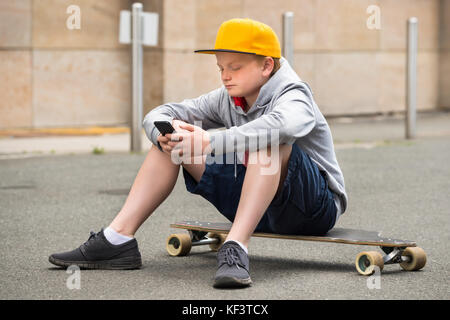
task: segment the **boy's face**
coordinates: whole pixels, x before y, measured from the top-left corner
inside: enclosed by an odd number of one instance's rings
[[[215,52],[217,64],[221,73],[221,78],[230,96],[239,97],[249,97],[258,94],[261,87],[268,79],[272,70],[269,62],[269,67],[264,62],[271,58],[257,57],[253,56],[255,55],[227,52]]]

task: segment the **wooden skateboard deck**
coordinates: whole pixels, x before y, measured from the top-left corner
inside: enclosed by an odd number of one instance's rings
[[[385,254],[384,256],[380,253],[376,251],[361,252],[357,257],[355,263],[358,273],[365,275],[369,275],[375,273],[375,266],[381,270],[385,264],[399,263],[402,268],[409,271],[422,269],[426,262],[426,255],[422,248],[417,247],[415,241],[397,239],[382,237],[380,232],[354,229],[340,228],[334,228],[326,234],[322,236],[295,235],[264,233],[256,232],[251,236],[259,237],[311,241],[339,243],[358,245],[379,246]],[[166,247],[169,254],[173,256],[180,256],[189,254],[191,246],[204,245],[208,244],[212,250],[218,250],[225,240],[226,234],[231,230],[232,223],[222,223],[191,221],[182,221],[169,225],[173,228],[187,229],[190,234],[173,234],[168,237]]]
[[[321,236],[289,235],[283,234],[261,233],[255,233],[251,236],[261,237],[310,241],[332,242],[359,245],[367,245],[393,247],[414,247],[417,245],[414,241],[394,239],[381,237],[380,232],[341,228],[334,228],[325,235]],[[228,233],[232,225],[231,223],[220,223],[191,221],[182,221],[169,225],[173,228],[177,228],[200,231],[218,233],[224,234]]]

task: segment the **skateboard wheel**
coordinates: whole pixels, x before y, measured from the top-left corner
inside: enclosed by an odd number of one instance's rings
[[[400,265],[404,270],[409,271],[414,271],[422,269],[425,266],[426,262],[426,254],[424,250],[422,248],[418,247],[408,247],[402,252],[402,256],[406,256],[410,258],[410,261],[401,262]]]
[[[186,255],[190,252],[192,243],[189,234],[171,234],[167,239],[166,248],[167,252],[172,256],[182,256]]]
[[[210,238],[215,238],[219,240],[219,242],[215,243],[209,244],[210,249],[213,251],[218,251],[225,241],[227,235],[225,234],[212,233],[208,233],[207,237],[208,236]]]
[[[355,265],[358,272],[359,273],[363,275],[371,275],[376,272],[375,271],[375,267],[377,267],[381,270],[383,269],[384,265],[383,257],[380,252],[374,251],[370,251],[366,252],[362,252],[358,254],[355,261]]]

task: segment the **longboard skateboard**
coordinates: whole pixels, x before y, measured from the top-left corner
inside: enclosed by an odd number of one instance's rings
[[[372,275],[376,270],[377,266],[381,272],[385,264],[393,264],[398,263],[404,270],[411,271],[419,270],[425,266],[426,262],[426,255],[424,250],[417,246],[414,241],[387,238],[381,237],[380,232],[342,228],[334,228],[323,236],[315,236],[261,233],[253,233],[253,237],[260,237],[284,239],[326,242],[338,243],[358,245],[379,246],[384,253],[384,255],[377,251],[366,251],[358,254],[355,261],[355,265],[358,272],[363,275]],[[172,234],[167,238],[166,249],[171,256],[180,256],[187,255],[190,251],[192,246],[205,245],[209,245],[210,249],[214,251],[218,250],[225,240],[226,234],[231,230],[232,223],[221,223],[190,221],[182,221],[169,225],[174,228],[186,229],[190,233]]]

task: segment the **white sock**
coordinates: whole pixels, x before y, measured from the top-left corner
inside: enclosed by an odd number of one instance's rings
[[[230,239],[230,240],[225,241],[224,243],[225,243],[229,241],[233,241],[237,243],[246,253],[247,254],[248,254],[248,250],[246,246],[245,246],[240,242],[239,241]]]
[[[111,244],[115,245],[119,245],[133,239],[132,237],[129,237],[121,234],[117,232],[113,229],[111,227],[107,227],[107,228],[103,230],[103,232],[106,238]]]

